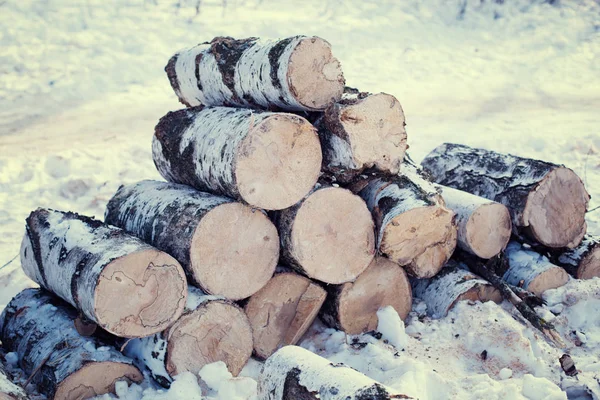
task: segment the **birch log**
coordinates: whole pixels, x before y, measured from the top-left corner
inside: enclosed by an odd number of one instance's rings
[[[417,279],[413,280],[413,292],[416,297],[424,301],[427,306],[427,313],[434,318],[442,318],[459,302],[465,300],[485,302],[492,301],[499,303],[503,300],[501,293],[488,282],[476,275],[461,267],[455,261],[450,261],[446,267],[441,270],[439,274],[430,279]]]
[[[577,279],[591,279],[595,277],[600,277],[600,237],[596,236],[586,235],[580,245],[573,249],[562,252],[552,252],[549,257],[553,263],[562,267],[570,274]]]
[[[258,380],[258,398],[262,400],[370,400],[405,399],[410,398],[391,388],[385,386],[377,382],[355,370],[340,363],[335,364],[326,359],[300,347],[294,346],[286,346],[274,353],[265,363],[261,374]]]
[[[11,381],[2,364],[0,360],[0,400],[29,400],[29,398],[24,390],[19,386],[15,384]]]
[[[347,189],[319,185],[310,195],[292,207],[272,214],[280,235],[282,261],[300,273],[317,280],[331,284],[339,284],[352,281],[367,268],[374,256],[374,228],[371,214],[362,200]]]
[[[186,309],[182,317],[165,331],[148,337],[136,339],[127,342],[123,350],[125,355],[132,358],[141,369],[146,369],[159,384],[165,387],[169,387],[174,377],[183,372],[190,371],[196,376],[204,365],[219,361],[223,361],[231,373],[237,377],[252,354],[252,330],[247,317],[241,308],[231,302],[219,297],[207,295],[197,288],[190,287]]]
[[[274,276],[265,287],[252,296],[245,305],[245,311],[249,318],[253,333],[254,355],[261,359],[266,359],[277,350],[283,346],[296,344],[308,329],[316,317],[326,297],[326,291],[306,277],[290,272],[282,272]]]
[[[377,310],[387,306],[392,306],[403,321],[408,315],[412,306],[412,295],[411,286],[406,273],[399,265],[383,257],[376,257],[365,271],[353,282],[345,283],[341,285],[331,285],[327,287],[328,296],[320,315],[322,320],[328,325],[353,335],[375,330],[378,324]]]
[[[201,288],[208,294],[220,295],[232,300],[247,298],[265,285],[274,273],[279,255],[279,237],[275,227],[264,213],[227,198],[197,191],[184,185],[154,181],[142,181],[135,184],[121,187],[106,206],[105,222],[117,226],[176,258],[182,265],[192,284]]]
[[[392,174],[398,174],[407,148],[404,112],[399,102],[394,96],[384,93],[372,94],[359,91],[355,89],[347,88],[341,100],[330,104],[322,115],[315,123],[318,129],[323,151],[323,171],[335,177],[337,181],[345,183],[350,181],[367,168],[371,168]]]
[[[509,211],[505,205],[459,190],[444,186],[440,186],[446,206],[454,212],[457,217],[456,221],[458,228],[458,246],[462,249],[484,259],[489,259],[500,253],[506,246],[511,237],[512,225]]]
[[[85,399],[114,391],[115,383],[121,380],[141,382],[143,377],[139,370],[132,365],[132,361],[95,338],[79,336],[73,322],[78,313],[62,300],[40,289],[26,289],[13,298],[0,317],[0,337],[7,350],[17,353],[19,365],[37,386],[39,391],[49,398],[69,400]]]
[[[579,245],[586,231],[585,215],[590,197],[581,180],[571,169],[542,161],[502,154],[482,149],[477,149],[462,145],[446,143],[436,148],[421,163],[437,183],[474,194],[503,204],[510,209],[514,232],[520,235],[525,234],[535,241],[545,246],[553,248],[573,248]]]
[[[161,331],[178,319],[183,311],[187,294],[187,287],[184,271],[175,259],[117,228],[106,225],[94,219],[69,212],[63,212],[40,208],[32,212],[26,221],[26,230],[21,247],[21,264],[26,274],[42,287],[54,293],[79,310],[85,316],[109,332],[122,337],[142,337]]]
[[[168,113],[156,126],[153,141],[153,159],[159,172],[168,181],[185,184],[200,190],[230,197],[260,208],[271,210],[288,208],[299,201],[312,189],[318,179],[322,158],[320,143],[315,128],[305,119],[296,115],[220,107],[206,108],[197,107]]]
[[[189,49],[180,51],[170,59],[165,69],[172,87],[181,102],[187,106],[208,105],[242,107],[299,111],[323,110],[330,102],[339,99],[342,94],[345,82],[339,61],[332,55],[330,43],[318,37],[294,36],[285,39],[270,41],[253,38],[236,40],[230,37],[218,37]]]
[[[523,246],[516,242],[512,242],[507,246],[505,254],[508,260],[509,267],[502,278],[509,284],[522,288],[539,296],[547,290],[557,288],[565,285],[568,281],[569,277],[566,271],[562,268],[551,263],[548,258]]]

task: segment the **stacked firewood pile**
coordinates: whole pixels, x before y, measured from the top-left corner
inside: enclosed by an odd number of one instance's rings
[[[443,317],[458,300],[509,300],[536,328],[552,334],[552,326],[537,317],[532,308],[545,290],[565,285],[570,275],[581,280],[600,275],[600,239],[586,236],[585,215],[589,198],[581,180],[567,167],[455,144],[441,144],[418,167],[408,156],[404,113],[397,98],[386,93],[371,94],[346,87],[341,68],[326,40],[299,36],[276,41],[220,37],[176,54],[166,65],[167,77],[185,109],[166,114],[156,126],[152,144],[154,163],[166,182],[144,181],[121,187],[107,205],[104,223],[75,213],[38,208],[28,217],[20,254],[24,272],[42,288],[24,290],[11,301],[0,319],[0,338],[7,351],[16,352],[21,367],[43,394],[59,399],[77,399],[110,392],[118,379],[139,382],[146,370],[160,385],[168,387],[176,375],[187,370],[197,374],[205,364],[222,360],[236,376],[252,355],[266,361],[259,382],[259,399],[315,398],[382,399],[406,397],[350,369],[336,365],[295,346],[318,315],[325,324],[354,335],[376,329],[378,309],[391,305],[404,320],[410,312],[414,294],[425,302],[432,317]]]

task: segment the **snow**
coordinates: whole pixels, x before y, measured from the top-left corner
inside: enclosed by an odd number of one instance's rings
[[[181,108],[162,69],[175,51],[219,36],[279,38],[300,34],[318,35],[329,41],[342,66],[348,84],[373,93],[385,91],[398,97],[406,114],[410,154],[418,161],[439,144],[447,141],[566,164],[582,177],[592,197],[589,208],[600,206],[600,6],[593,0],[561,0],[554,6],[538,0],[516,0],[499,3],[478,0],[378,1],[303,0],[299,1],[254,0],[202,1],[200,14],[195,16],[195,0],[89,0],[85,2],[19,0],[0,3],[0,269],[0,310],[18,291],[35,285],[20,271],[18,255],[26,215],[39,206],[103,216],[105,204],[119,186],[145,179],[161,179],[150,158],[153,127],[166,112]],[[369,335],[350,337],[316,323],[301,344],[334,362],[346,362],[368,376],[421,399],[520,399],[565,398],[565,390],[577,399],[600,395],[600,278],[588,281],[571,280],[566,286],[543,294],[549,304],[538,311],[552,320],[565,340],[566,349],[554,349],[532,328],[523,325],[508,305],[461,303],[441,320],[429,319],[424,303],[416,301],[402,333],[399,325],[384,319],[391,326],[382,340]],[[179,375],[168,392],[147,380],[141,385],[119,385],[118,397],[126,400],[196,398],[229,399],[235,386],[235,395],[252,399],[240,386],[248,384],[253,395],[261,364],[253,360],[243,372],[243,382],[222,374],[216,389],[187,374]],[[557,359],[567,351],[581,372],[576,379],[564,376]],[[589,233],[600,234],[600,210],[588,214]],[[390,345],[396,337],[408,342],[403,351]],[[503,367],[512,370],[510,379],[500,380]]]

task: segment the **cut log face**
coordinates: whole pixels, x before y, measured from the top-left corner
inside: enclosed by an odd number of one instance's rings
[[[407,146],[404,113],[400,104],[394,96],[385,93],[371,94],[351,90],[344,94],[341,100],[329,106],[322,117],[316,124],[319,129],[319,134],[323,150],[323,169],[341,182],[348,182],[366,168],[374,168],[380,171],[396,174],[399,172]]]
[[[279,255],[279,237],[275,227],[264,213],[227,198],[197,191],[184,185],[153,181],[144,181],[121,187],[108,203],[105,218],[107,223],[120,227],[159,249],[171,254],[181,263],[192,283],[210,294],[220,295],[233,300],[245,299],[264,286],[274,273]]]
[[[471,148],[463,145],[445,143],[434,150],[421,162],[437,183],[474,194],[503,204],[510,209],[514,232],[520,235],[525,234],[535,241],[550,248],[576,247],[581,241],[586,231],[585,213],[590,198],[580,178],[571,170],[562,166],[541,161],[502,154],[487,150]]]
[[[330,103],[340,98],[344,88],[344,80],[339,61],[332,55],[330,43],[318,37],[296,36],[280,40],[268,41],[251,38],[238,40],[228,37],[219,37],[190,49],[181,51],[171,58],[165,69],[174,90],[181,102],[187,106],[205,105],[210,106],[227,106],[300,111],[322,110]]]
[[[478,276],[461,267],[456,263],[452,261],[446,267],[441,270],[439,274],[432,278],[428,279],[415,279],[412,286],[414,295],[425,302],[427,306],[427,313],[434,318],[442,318],[459,302],[465,300],[486,302],[491,300],[499,304],[502,300],[502,296],[500,292],[489,283]]]
[[[403,321],[408,315],[412,306],[412,295],[411,286],[406,273],[399,265],[383,257],[376,257],[368,268],[353,282],[346,283],[335,287],[328,287],[329,295],[324,306],[321,310],[321,318],[327,325],[354,335],[377,329],[378,321],[377,312],[381,307],[392,306]]]
[[[26,231],[21,247],[21,263],[26,274],[41,286],[57,295],[81,311],[83,315],[109,332],[122,337],[141,337],[163,330],[177,320],[183,311],[187,294],[187,287],[184,271],[175,259],[117,228],[106,225],[93,219],[75,214],[43,209],[38,209],[30,214],[27,220]]]
[[[261,374],[258,380],[258,398],[268,400],[337,400],[341,399],[350,400],[372,400],[405,399],[410,398],[367,377],[354,369],[341,364],[335,364],[309,351],[297,346],[286,346],[274,353],[265,363]]]
[[[187,185],[203,191],[230,197],[267,210],[276,210],[290,207],[303,198],[312,188],[318,179],[322,157],[320,143],[314,127],[304,118],[290,114],[265,112],[221,107],[205,108],[197,107],[168,113],[156,126],[153,144],[153,157],[157,169],[166,180]]]
[[[510,242],[506,249],[506,255],[508,260],[509,266],[503,277],[506,282],[512,285],[520,287],[537,295],[540,296],[547,290],[557,288],[566,284],[569,279],[567,272],[562,268],[551,263],[548,258],[526,248],[516,242]]]
[[[19,365],[37,386],[40,392],[51,398],[73,400],[93,397],[114,391],[115,383],[120,380],[139,383],[143,380],[143,376],[130,360],[95,338],[80,336],[74,326],[74,321],[77,317],[76,311],[63,301],[39,289],[26,289],[15,297],[8,305],[0,318],[0,337],[7,350],[17,352]]]
[[[326,297],[326,291],[318,285],[312,282],[307,278],[292,272],[283,272],[273,277],[265,287],[251,297],[245,306],[245,310],[252,326],[254,342],[254,354],[261,359],[266,359],[282,346],[296,344],[315,319]]]
[[[586,235],[582,242],[577,248],[561,253],[556,252],[551,255],[552,262],[563,267],[568,272],[577,279],[591,279],[595,277],[600,277],[600,237],[596,236]]]
[[[507,208],[502,204],[465,192],[447,187],[441,186],[442,193],[446,206],[457,215],[458,237],[458,246],[464,250],[481,258],[488,259],[500,253],[507,245],[511,235],[512,227],[510,214]]]
[[[286,210],[275,213],[274,220],[280,232],[283,262],[299,272],[311,278],[330,284],[339,284],[353,280],[368,267],[374,256],[374,247],[375,243],[372,218],[364,202],[348,190],[335,187],[320,186],[301,202]]]

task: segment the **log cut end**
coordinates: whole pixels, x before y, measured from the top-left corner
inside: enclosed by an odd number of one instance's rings
[[[455,306],[458,302],[466,300],[476,302],[474,301],[478,301],[482,303],[490,301],[500,304],[503,300],[502,295],[499,290],[494,287],[490,284],[484,283],[478,283],[457,297],[455,301],[451,305],[448,310],[448,311]]]
[[[569,275],[563,268],[556,266],[556,267],[545,270],[533,278],[527,287],[527,290],[538,296],[540,296],[547,290],[553,289],[564,286],[569,280]]]
[[[254,354],[261,359],[266,359],[282,346],[296,344],[315,319],[326,297],[326,291],[318,285],[313,283],[307,278],[294,273],[279,273],[270,280],[266,286],[250,298],[244,309],[252,326],[254,341]]]
[[[480,258],[487,259],[491,258],[498,254],[505,248],[509,241],[511,236],[512,226],[510,213],[504,205],[497,203],[489,203],[478,207],[471,215],[466,223],[465,234],[467,243],[470,250]]]
[[[548,173],[538,185],[536,189],[529,194],[523,213],[523,219],[525,226],[529,226],[530,233],[538,241],[547,247],[556,248],[566,247],[571,248],[576,247],[581,242],[586,231],[585,215],[590,197],[586,190],[582,181],[572,170],[564,167],[559,167]]]
[[[380,251],[392,260],[405,267],[409,274],[418,278],[429,278],[437,274],[449,259],[454,251],[457,243],[457,228],[454,221],[454,213],[445,207],[437,206],[428,206],[415,208],[397,215],[384,229],[380,244]]]
[[[193,236],[190,248],[190,261],[193,277],[199,286],[209,294],[220,295],[232,300],[240,300],[250,296],[262,288],[269,280],[275,271],[279,255],[279,237],[276,228],[264,213],[239,203],[227,203],[218,206],[209,211],[200,222]]]
[[[291,238],[295,260],[309,277],[331,284],[339,284],[351,281],[366,269],[374,257],[375,251],[374,224],[370,213],[364,201],[348,190],[334,187],[328,187],[316,191],[306,198],[298,210],[292,228]]]
[[[121,337],[143,337],[162,331],[175,322],[182,314],[185,306],[187,294],[187,285],[184,271],[177,261],[166,253],[152,249],[132,253],[114,260],[101,272],[95,291],[95,308],[98,324],[111,333]]]
[[[123,380],[139,383],[143,380],[143,376],[137,368],[129,364],[113,362],[92,362],[87,364],[82,368],[69,376],[58,385],[54,398],[56,399],[73,400],[85,399],[90,398],[108,393],[114,393],[115,389],[115,382]]]
[[[600,277],[600,246],[595,246],[581,261],[577,269],[576,274],[576,279],[591,279],[595,277]]]
[[[318,37],[310,37],[301,40],[293,51],[289,59],[288,80],[291,92],[300,104],[312,110],[323,110],[328,104],[337,100],[342,96],[345,83],[340,62],[333,56],[330,43]]]
[[[240,308],[226,301],[214,300],[202,304],[194,311],[186,314],[169,329],[166,368],[171,377],[189,370],[196,376],[203,366],[218,361],[223,361],[234,376],[239,374],[252,354],[252,330],[247,317]]]
[[[288,208],[302,199],[314,186],[319,176],[322,159],[321,147],[316,130],[306,119],[289,114],[277,114],[266,118],[257,125],[253,127],[243,141],[235,161],[235,177],[241,197],[249,204],[268,210],[278,210]]]

